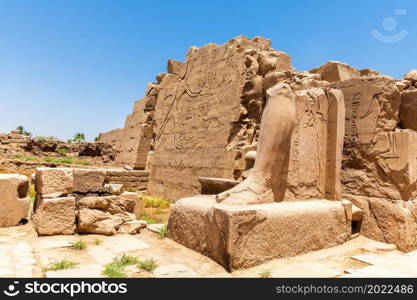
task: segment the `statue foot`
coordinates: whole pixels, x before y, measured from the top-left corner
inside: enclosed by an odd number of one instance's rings
[[[217,195],[215,201],[230,205],[252,205],[257,204],[270,203],[274,201],[274,196],[272,190],[265,184],[253,177],[250,177],[245,180],[233,188]]]

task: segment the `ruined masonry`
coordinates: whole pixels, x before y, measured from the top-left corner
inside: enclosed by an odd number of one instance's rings
[[[145,224],[137,219],[141,214],[143,209],[143,202],[141,196],[136,193],[124,191],[124,184],[114,183],[115,177],[117,182],[123,182],[123,176],[134,177],[138,180],[145,175],[144,172],[107,169],[83,169],[61,168],[39,168],[36,170],[35,185],[37,194],[34,212],[32,217],[35,228],[39,235],[53,235],[62,234],[67,235],[77,233],[91,233],[107,235],[113,235],[117,233],[128,233],[133,234],[138,233]]]

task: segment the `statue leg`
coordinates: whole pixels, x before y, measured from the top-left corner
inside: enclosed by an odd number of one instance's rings
[[[267,90],[267,102],[262,116],[260,136],[257,148],[255,164],[248,178],[235,187],[216,196],[216,201],[231,205],[246,205],[266,203],[277,201],[280,187],[279,180],[289,154],[292,134],[294,130],[296,122],[296,111],[295,102],[291,88],[286,84],[280,83]]]

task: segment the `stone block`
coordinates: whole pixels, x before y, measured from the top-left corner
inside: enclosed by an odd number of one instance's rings
[[[95,193],[102,192],[106,175],[106,170],[84,169],[78,169],[74,168],[73,171],[74,188],[74,192],[81,193]]]
[[[321,74],[321,79],[330,82],[336,82],[350,79],[360,77],[361,75],[359,70],[344,63],[336,61],[329,61],[320,67],[312,70],[309,72]]]
[[[0,227],[7,227],[14,226],[18,225],[21,220],[27,218],[28,211],[30,203],[30,199],[28,196],[29,185],[29,181],[27,177],[22,175],[14,174],[0,174]]]
[[[401,93],[401,103],[399,116],[400,120],[400,127],[404,129],[409,129],[417,131],[417,90],[412,90],[410,91],[405,91]]]
[[[331,247],[342,243],[348,240],[351,234],[351,223],[347,218],[345,208],[340,201],[330,201],[324,200],[297,202],[286,202],[246,206],[229,206],[216,203],[214,196],[201,196],[184,198],[176,202],[172,209],[168,225],[168,236],[174,240],[213,259],[230,271],[253,266],[275,258],[292,256],[311,251]]]
[[[36,202],[35,213],[33,216],[34,226],[39,235],[69,235],[75,233],[75,226],[76,208],[75,197],[47,198],[42,198],[38,195]]]
[[[417,200],[408,201],[384,199],[379,198],[348,195],[342,195],[348,199],[363,211],[363,217],[360,228],[360,233],[368,238],[387,243],[395,244],[399,250],[407,252],[417,248],[417,225],[416,221],[417,215]]]
[[[135,200],[130,199],[119,196],[108,196],[104,197],[88,197],[82,198],[78,201],[79,209],[77,228],[78,231],[84,233],[92,233],[108,235],[114,235],[125,222],[137,220],[134,214]]]
[[[125,192],[119,196],[121,196],[121,197],[135,201],[134,209],[134,213],[136,217],[136,218],[140,218],[142,215],[144,208],[144,204],[143,197],[137,193],[133,192]]]
[[[42,198],[56,198],[65,195],[71,194],[74,190],[73,169],[69,168],[37,168],[36,171],[35,187],[38,194],[42,195]]]

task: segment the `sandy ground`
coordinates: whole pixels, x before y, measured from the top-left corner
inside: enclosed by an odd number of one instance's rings
[[[373,241],[361,236],[357,236],[345,244],[289,258],[276,259],[255,267],[229,273],[222,267],[210,259],[167,238],[162,238],[156,233],[146,228],[142,229],[141,233],[136,235],[117,235],[113,236],[87,235],[38,237],[31,224],[30,223],[14,227],[0,229],[0,277],[105,277],[102,273],[106,265],[122,254],[134,256],[141,260],[153,259],[157,263],[157,268],[150,272],[141,270],[135,266],[126,267],[126,273],[128,277],[283,277],[417,277],[417,250],[406,254],[397,250],[396,246]],[[44,271],[50,264],[64,259],[74,261],[77,265],[69,269],[57,271]],[[69,243],[81,239],[87,243],[86,249],[82,250],[73,249]]]

